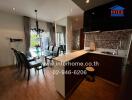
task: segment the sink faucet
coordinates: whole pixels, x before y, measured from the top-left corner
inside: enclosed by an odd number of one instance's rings
[[[116,49],[115,52],[116,50],[116,55],[118,55],[119,46],[118,45]]]
[[[118,55],[118,45],[117,48],[114,50],[113,55]]]
[[[118,44],[117,47],[114,51],[113,53],[114,55],[118,55],[118,51],[120,47],[121,49],[121,39],[119,42],[119,46]]]

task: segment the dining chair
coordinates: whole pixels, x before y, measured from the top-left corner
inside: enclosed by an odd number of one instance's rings
[[[21,73],[22,71],[23,64],[22,60],[20,56],[21,56],[18,50],[17,50],[13,48],[10,49],[13,50],[14,54],[16,58],[16,67],[17,67],[19,72]],[[35,58],[31,57],[28,56],[27,59],[29,62],[34,61],[35,61]]]
[[[49,60],[51,64],[53,58],[59,56],[59,52],[60,48],[61,47],[55,46],[51,55],[47,56],[46,57],[46,64],[48,59]]]
[[[11,49],[14,53],[16,60],[16,67],[18,70],[18,72],[21,72],[22,70],[22,62],[19,55],[18,56],[18,51],[16,49],[12,48]]]
[[[66,50],[66,45],[60,45],[60,54],[62,50],[63,54],[65,54]]]
[[[50,48],[47,50],[52,51],[53,51],[54,47],[53,45],[48,47]]]
[[[19,53],[21,56],[22,61],[24,65],[24,78],[26,74],[26,69],[28,72],[28,76],[27,81],[29,81],[30,75],[30,69],[34,68],[36,73],[36,70],[38,70],[42,69],[44,75],[44,68],[45,68],[42,63],[43,62],[33,61],[28,61],[28,60],[24,53],[20,52]]]

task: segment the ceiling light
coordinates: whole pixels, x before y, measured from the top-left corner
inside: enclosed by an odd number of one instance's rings
[[[13,11],[17,10],[15,9],[17,8],[12,8]]]
[[[38,34],[36,35],[40,35],[40,33],[44,32],[44,30],[39,28],[39,26],[37,16],[37,10],[35,10],[36,18],[36,27],[31,29],[33,30],[31,31],[34,31]]]
[[[86,3],[89,3],[89,0],[86,0]]]

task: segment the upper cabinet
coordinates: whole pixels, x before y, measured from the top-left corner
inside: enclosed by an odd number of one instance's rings
[[[84,27],[84,32],[95,31],[103,31],[114,30],[127,29],[131,29],[132,27],[132,6],[131,6],[132,4],[130,0],[117,0],[113,2],[111,2],[111,3],[100,6],[93,9],[88,10],[84,12],[84,22],[83,29]]]

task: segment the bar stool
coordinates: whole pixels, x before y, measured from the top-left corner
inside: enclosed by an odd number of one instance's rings
[[[95,69],[92,67],[86,67],[85,69],[87,72],[86,76],[86,80],[91,81],[89,82],[94,82],[95,80],[95,74],[96,76]]]

